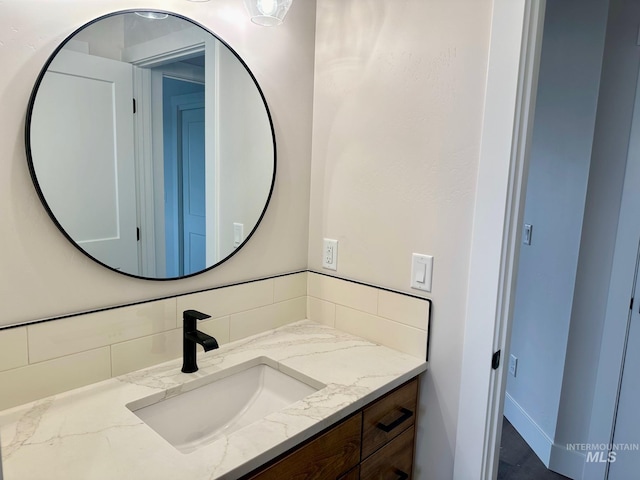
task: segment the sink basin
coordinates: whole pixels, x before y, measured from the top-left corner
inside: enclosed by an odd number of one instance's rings
[[[128,408],[178,450],[184,453],[189,453],[213,441],[222,435],[227,435],[270,414],[281,410],[315,392],[319,389],[282,372],[264,363],[260,363],[246,368],[229,376],[222,378],[169,398],[160,400],[149,405],[149,398],[127,405]]]

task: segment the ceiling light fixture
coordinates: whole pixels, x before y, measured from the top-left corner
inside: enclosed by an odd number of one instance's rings
[[[265,26],[276,26],[282,23],[292,3],[292,0],[244,0],[245,5],[250,15],[252,22],[258,25]]]

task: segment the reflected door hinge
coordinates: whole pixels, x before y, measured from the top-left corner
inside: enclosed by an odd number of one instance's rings
[[[634,298],[632,297],[630,301],[630,307],[629,307],[631,311],[633,308],[634,302]]]
[[[140,241],[140,228],[137,227],[136,229],[136,233],[137,241]]]
[[[135,98],[131,99],[133,100],[133,113],[135,114],[137,111],[136,99]]]
[[[501,350],[499,350],[493,354],[491,364],[492,369],[496,370],[499,367],[500,363]]]

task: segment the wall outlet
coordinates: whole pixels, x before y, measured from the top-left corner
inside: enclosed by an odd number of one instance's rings
[[[511,354],[509,360],[509,364],[508,368],[509,374],[510,374],[514,377],[518,376],[517,375],[517,366],[518,358],[515,356]]]
[[[338,240],[329,239],[325,238],[323,242],[323,267],[327,269],[333,270],[337,270]]]

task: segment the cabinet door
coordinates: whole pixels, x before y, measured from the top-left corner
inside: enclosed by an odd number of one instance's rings
[[[380,449],[374,454],[361,463],[361,467],[360,480],[406,480],[411,478],[414,444],[414,427],[412,426],[386,445]]]
[[[275,463],[259,473],[248,478],[256,480],[335,480],[359,463],[360,458],[362,415],[358,413]]]

